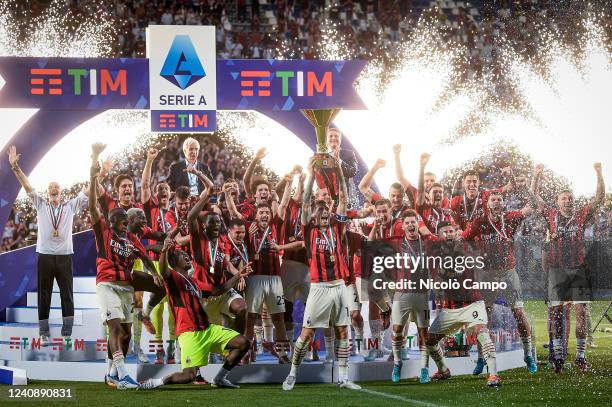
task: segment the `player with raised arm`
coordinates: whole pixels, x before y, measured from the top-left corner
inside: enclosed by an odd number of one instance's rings
[[[163,234],[162,243],[172,227],[166,216],[170,211],[171,190],[167,182],[158,182],[155,186],[155,195],[151,190],[151,176],[153,164],[159,153],[157,148],[148,148],[146,159],[142,174],[140,196],[147,223],[153,232],[159,232]],[[165,356],[168,364],[175,363],[175,344],[176,340],[175,329],[175,322],[166,297],[151,311],[151,321],[155,329],[153,339],[162,344],[163,328],[163,314],[165,305],[168,305],[168,324],[169,341],[165,353],[163,347],[156,351],[156,364],[163,364]],[[159,270],[159,255],[162,245],[154,241],[148,241],[152,248],[149,253],[157,269]],[[148,358],[142,351],[135,337],[134,346],[134,352],[141,362],[148,363]]]
[[[265,203],[259,203],[256,209],[255,220],[249,227],[249,237],[247,245],[249,253],[249,258],[253,259],[253,274],[247,279],[245,294],[248,309],[247,324],[247,337],[252,338],[254,334],[254,323],[260,316],[263,304],[270,315],[273,324],[276,329],[275,346],[280,363],[284,364],[289,363],[288,354],[290,347],[287,337],[284,321],[284,315],[285,309],[283,288],[280,273],[280,252],[292,246],[301,245],[300,241],[279,246],[279,229],[283,225],[277,213],[273,213],[271,207]]]
[[[448,208],[443,208],[444,198],[444,189],[442,185],[438,183],[432,183],[426,193],[425,178],[425,167],[430,158],[430,153],[422,153],[420,159],[419,182],[416,203],[416,210],[422,218],[430,233],[436,235],[438,226],[440,222],[454,223],[452,211]]]
[[[181,350],[181,363],[183,370],[160,378],[149,379],[140,385],[140,390],[151,390],[164,385],[177,384],[184,384],[193,382],[199,372],[199,368],[208,364],[209,353],[227,354],[224,363],[212,381],[212,386],[227,388],[239,388],[239,386],[229,381],[228,374],[239,362],[250,347],[249,341],[245,337],[234,330],[210,323],[201,301],[201,291],[198,287],[198,283],[188,275],[188,271],[191,267],[187,253],[181,250],[174,250],[174,243],[173,239],[166,239],[160,258],[160,272],[163,277],[168,297],[176,323],[176,331]],[[210,294],[229,291],[241,278],[246,277],[251,269],[244,267],[220,286],[216,287]]]
[[[90,174],[89,199],[88,203],[91,222],[93,227],[97,250],[96,269],[96,293],[100,306],[102,319],[108,328],[109,336],[108,344],[109,362],[109,371],[105,378],[106,382],[120,389],[131,389],[138,388],[138,383],[128,375],[124,363],[130,341],[134,299],[134,290],[158,292],[158,287],[163,287],[163,283],[152,262],[147,256],[139,238],[127,230],[128,222],[127,215],[124,209],[118,207],[111,210],[107,221],[98,208],[96,178],[100,170],[98,159],[99,155],[104,149],[105,145],[97,143],[92,146],[92,164]],[[150,274],[132,270],[135,258],[140,258]],[[163,294],[150,296],[158,297],[157,302],[163,298]]]
[[[493,305],[499,295],[505,298],[506,302],[511,309],[516,320],[524,351],[524,360],[529,372],[533,374],[537,372],[537,365],[532,353],[531,327],[523,308],[522,292],[519,277],[515,267],[513,236],[524,218],[534,212],[537,203],[534,193],[530,191],[530,201],[522,210],[504,211],[504,200],[501,191],[490,191],[488,195],[487,208],[483,215],[469,223],[468,228],[462,232],[462,237],[467,240],[477,240],[480,249],[485,256],[485,269],[477,270],[476,277],[479,282],[504,282],[507,288],[502,291],[487,290],[483,292],[485,302],[490,322]],[[473,374],[477,375],[481,373],[485,365],[484,355],[480,354]]]
[[[473,333],[476,337],[489,373],[487,385],[491,387],[501,387],[501,380],[497,374],[495,345],[491,339],[487,325],[488,323],[486,308],[480,290],[465,288],[463,283],[467,280],[474,280],[474,270],[467,267],[457,267],[458,262],[453,262],[454,267],[444,267],[445,263],[441,263],[439,268],[432,269],[432,278],[438,282],[457,282],[461,288],[457,289],[435,290],[439,312],[429,328],[426,342],[428,353],[437,365],[438,369],[431,380],[444,380],[450,378],[451,374],[444,362],[443,352],[439,344],[440,340],[465,326],[467,331]],[[438,227],[438,242],[432,245],[431,256],[436,256],[446,259],[450,258],[457,259],[461,257],[465,258],[470,254],[464,248],[464,244],[455,241],[456,233],[456,226],[446,222],[441,222]]]
[[[221,325],[223,321],[223,315],[236,319],[236,328],[244,331],[246,312],[245,304],[243,299],[232,286],[225,290],[220,289],[231,276],[238,274],[238,270],[231,263],[226,242],[221,234],[221,218],[216,212],[202,212],[203,208],[207,205],[209,197],[207,188],[201,195],[198,201],[189,212],[188,220],[194,269],[193,278],[204,300],[204,308],[211,322]],[[241,267],[251,269],[248,261]],[[177,232],[173,231],[171,238]]]
[[[401,144],[397,144],[393,146],[393,148],[396,176],[400,184],[405,190],[409,201],[416,207],[416,204],[418,196],[418,190],[407,178],[404,173],[400,158],[401,152]],[[423,174],[424,184],[424,188],[425,196],[424,194],[425,203],[429,203],[429,192],[432,186],[437,182],[437,178],[435,174],[431,172],[426,172]],[[443,197],[442,208],[447,208],[451,205],[447,197]]]
[[[346,183],[341,170],[336,169],[336,175],[339,181],[339,202],[336,212],[335,219],[331,219],[333,210],[324,202],[316,202],[313,216],[310,201],[314,180],[314,160],[310,159],[309,176],[305,190],[304,203],[301,218],[303,236],[310,267],[311,288],[306,302],[303,325],[300,337],[296,340],[290,372],[281,387],[285,390],[292,390],[296,382],[297,372],[317,328],[327,328],[334,325],[336,337],[339,343],[338,352],[339,387],[359,390],[361,387],[348,380],[348,326],[351,321],[345,291],[345,280],[348,276],[345,250],[342,241],[344,237],[347,204],[348,200]]]
[[[562,373],[565,360],[563,345],[564,304],[569,301],[573,303],[576,316],[575,334],[576,338],[576,352],[575,363],[583,373],[588,371],[588,366],[585,355],[587,329],[586,324],[586,305],[591,299],[591,289],[585,264],[586,249],[584,243],[585,225],[593,216],[600,205],[604,202],[605,194],[605,186],[600,163],[595,163],[594,167],[597,178],[597,187],[594,202],[577,209],[572,192],[568,190],[561,191],[557,195],[557,208],[545,207],[542,212],[547,220],[550,240],[547,244],[548,248],[545,252],[549,269],[548,278],[548,295],[551,307],[552,323],[553,362],[556,373]]]

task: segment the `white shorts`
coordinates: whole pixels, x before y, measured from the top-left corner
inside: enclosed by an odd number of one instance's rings
[[[491,270],[477,269],[475,276],[478,282],[506,282],[506,289],[493,291],[489,290],[481,290],[485,302],[488,306],[492,306],[498,297],[502,297],[511,309],[519,308],[523,308],[522,292],[518,272],[514,269],[498,270]]]
[[[351,320],[346,295],[346,287],[343,280],[336,280],[331,282],[311,283],[310,292],[306,302],[303,320],[303,327],[308,328],[328,328],[332,325],[337,327],[350,325]]]
[[[211,323],[219,325],[223,325],[223,315],[232,318],[235,316],[230,312],[230,306],[233,301],[237,299],[242,299],[242,296],[233,288],[220,296],[205,298],[204,301],[204,309]]]
[[[359,294],[355,285],[356,284],[349,284],[351,285],[345,286],[345,290],[346,302],[348,306],[350,312],[357,311],[361,311],[361,304]]]
[[[261,314],[262,310],[262,305],[265,304],[269,314],[285,313],[285,308],[283,290],[282,284],[280,276],[271,276],[253,275],[246,278],[245,300],[247,304],[247,311],[250,313]]]
[[[112,282],[99,282],[96,286],[96,293],[100,307],[101,317],[104,322],[113,319],[119,319],[120,323],[124,323],[128,324],[133,322],[134,297],[134,288],[130,285],[123,285]]]
[[[293,302],[298,299],[304,304],[309,294],[310,282],[310,275],[309,266],[303,263],[291,260],[283,260],[282,262],[280,271],[284,295],[284,298],[288,301]]]
[[[402,292],[396,291],[393,298],[391,319],[393,325],[398,325],[405,326],[407,322],[411,321],[416,323],[417,327],[421,328],[429,326],[430,313],[428,303],[428,297],[427,293]]]
[[[488,323],[486,308],[484,301],[477,301],[467,306],[456,309],[448,309],[444,308],[440,309],[437,316],[429,328],[428,332],[434,334],[449,335],[459,330],[464,326],[470,329],[477,325],[481,324],[486,326]]]

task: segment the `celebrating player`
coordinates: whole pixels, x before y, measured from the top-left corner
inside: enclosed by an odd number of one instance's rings
[[[473,270],[469,268],[463,270],[458,267],[444,267],[442,263],[440,268],[432,269],[432,277],[439,282],[457,282],[461,288],[440,290],[436,290],[436,301],[440,308],[437,316],[429,328],[427,338],[427,351],[438,367],[438,371],[431,379],[436,380],[444,380],[450,378],[450,370],[445,366],[443,352],[439,345],[440,340],[465,326],[468,332],[472,332],[476,336],[479,348],[490,373],[486,384],[491,387],[501,387],[501,380],[497,374],[495,346],[492,341],[487,326],[488,322],[486,309],[480,291],[475,289],[464,289],[463,281],[474,280]],[[439,243],[432,245],[433,249],[430,254],[446,258],[466,257],[466,253],[461,243],[455,241],[456,227],[446,222],[441,222],[438,226],[438,235]]]
[[[339,181],[339,202],[334,220],[332,217],[332,209],[324,202],[315,202],[315,212],[313,217],[310,202],[314,180],[314,160],[311,160],[301,219],[304,241],[310,265],[311,288],[306,303],[300,337],[296,340],[290,373],[285,380],[282,386],[284,390],[292,390],[296,381],[297,371],[308,349],[316,328],[328,328],[332,324],[335,328],[336,337],[339,343],[338,354],[339,387],[359,390],[361,387],[348,380],[348,331],[347,327],[351,322],[345,292],[345,279],[348,275],[346,256],[342,241],[345,229],[347,203],[348,199],[346,183],[341,170],[335,170]]]
[[[175,316],[176,330],[181,351],[181,364],[184,370],[166,376],[162,378],[150,379],[140,385],[141,390],[150,390],[164,385],[175,384],[184,384],[193,382],[198,374],[200,367],[208,364],[208,357],[210,352],[227,355],[224,364],[213,379],[212,385],[217,387],[234,388],[240,388],[228,379],[228,374],[239,362],[248,350],[250,345],[248,340],[237,332],[221,326],[209,323],[207,315],[201,302],[201,293],[195,280],[190,277],[187,272],[190,267],[188,255],[181,250],[173,250],[174,243],[171,239],[167,239],[160,257],[160,272],[164,279],[164,283],[172,310]],[[236,284],[239,279],[247,276],[250,270],[246,267],[216,288],[222,292],[227,292]]]
[[[600,163],[595,163],[594,167],[597,177],[597,189],[594,202],[576,210],[573,193],[567,190],[562,191],[557,194],[557,208],[544,208],[543,213],[547,220],[551,240],[547,244],[548,248],[545,252],[549,269],[548,291],[552,317],[552,328],[553,360],[555,372],[562,373],[564,364],[564,354],[562,333],[564,320],[564,304],[568,301],[573,302],[576,315],[575,333],[576,337],[576,355],[575,362],[582,372],[588,372],[588,366],[585,355],[586,341],[586,305],[590,299],[590,287],[585,266],[585,258],[586,252],[584,242],[585,224],[591,219],[599,205],[603,203],[605,195],[605,185],[602,174]],[[541,173],[541,166],[537,171]]]
[[[89,211],[96,241],[97,253],[96,292],[100,306],[102,319],[108,327],[109,333],[108,349],[109,355],[109,371],[105,380],[120,389],[131,389],[138,388],[138,383],[128,375],[124,362],[130,342],[132,317],[134,298],[134,290],[154,292],[158,302],[150,305],[155,306],[163,297],[163,292],[159,296],[157,286],[164,286],[138,237],[127,231],[128,219],[124,209],[118,207],[111,210],[107,221],[98,209],[97,198],[96,177],[100,170],[98,159],[99,155],[104,149],[105,145],[97,143],[92,146],[92,162],[89,193]],[[152,275],[132,270],[135,258],[140,258],[146,268]]]
[[[492,191],[488,194],[487,209],[482,216],[472,221],[462,235],[467,240],[477,239],[482,251],[486,255],[485,270],[478,270],[476,276],[479,282],[505,282],[507,288],[501,292],[488,290],[483,293],[490,319],[493,305],[498,295],[504,296],[515,317],[523,346],[524,354],[524,360],[530,373],[537,373],[537,366],[532,354],[531,329],[528,319],[524,312],[520,280],[515,268],[515,263],[513,251],[513,236],[521,221],[528,215],[533,213],[536,202],[535,196],[530,192],[530,203],[521,210],[509,211],[504,211],[504,201],[501,191]],[[484,356],[480,354],[473,374],[477,375],[481,373],[485,364]]]

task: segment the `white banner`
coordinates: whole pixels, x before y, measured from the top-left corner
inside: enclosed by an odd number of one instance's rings
[[[217,108],[216,85],[216,53],[215,26],[158,26],[152,25],[147,28],[147,55],[149,59],[150,91],[150,108],[152,112],[152,131],[162,131],[166,128],[165,123],[161,125],[157,119],[161,111],[176,115],[176,126],[172,126],[168,131],[194,130],[191,116],[178,114],[177,111],[206,112],[213,115],[211,124],[215,123],[214,112]],[[192,121],[192,126],[187,126],[188,120]],[[172,116],[162,115],[162,118]],[[182,122],[186,126],[179,126]]]

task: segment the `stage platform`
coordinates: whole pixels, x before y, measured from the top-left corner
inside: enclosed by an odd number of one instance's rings
[[[3,362],[6,366],[26,369],[28,379],[37,380],[97,381],[102,382],[107,370],[107,365],[103,360],[95,361],[61,362],[26,360],[10,360]],[[243,366],[238,366],[231,372],[230,379],[237,383],[282,383],[289,371],[291,365],[279,365],[271,356],[263,356],[257,362]],[[358,382],[365,381],[390,380],[393,363],[382,359],[365,363],[360,355],[350,357],[349,372],[351,380]],[[301,364],[298,382],[307,383],[334,383],[338,376],[337,363],[307,362]],[[126,361],[126,367],[129,373],[139,381],[154,377],[158,377],[182,370],[180,364],[161,365],[137,363],[132,355]],[[497,368],[501,371],[525,366],[522,349],[497,353]],[[469,357],[447,358],[446,362],[454,376],[471,374],[474,367],[476,355]],[[418,354],[410,354],[411,359],[403,361],[402,379],[416,378],[420,371],[420,363]],[[213,378],[222,365],[217,363],[200,368],[203,377],[209,381]],[[430,375],[434,374],[436,370],[434,362],[430,360]],[[324,360],[324,351],[320,355]]]

